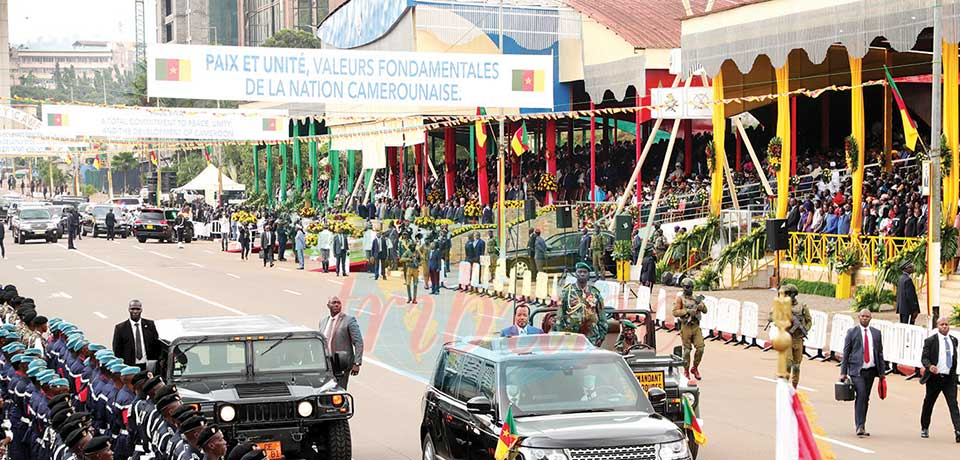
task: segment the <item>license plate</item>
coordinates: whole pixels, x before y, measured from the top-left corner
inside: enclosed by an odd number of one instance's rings
[[[665,388],[665,372],[661,371],[652,371],[648,372],[641,372],[635,373],[635,375],[645,392],[649,391],[650,388],[657,387],[663,389]]]
[[[148,225],[145,227],[149,230],[153,230],[154,228],[154,226],[152,225]]]
[[[268,460],[280,460],[282,457],[282,449],[280,441],[273,441],[269,442],[263,442],[256,444],[260,449],[264,451]]]

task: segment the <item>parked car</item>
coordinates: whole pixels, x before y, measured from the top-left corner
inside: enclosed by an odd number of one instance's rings
[[[16,210],[11,219],[10,230],[13,235],[14,242],[18,244],[24,244],[27,240],[34,239],[42,239],[48,242],[56,242],[61,235],[61,233],[50,209],[46,207],[30,207],[21,207]]]
[[[337,384],[336,375],[353,367],[345,352],[329,354],[325,339],[319,331],[296,325],[274,315],[252,315],[223,317],[166,319],[155,321],[159,337],[165,345],[158,372],[166,381],[178,386],[185,405],[192,405],[221,428],[229,444],[252,441],[268,452],[269,458],[289,458],[351,460],[352,448],[349,420],[354,414],[354,398]]]
[[[139,242],[144,243],[149,239],[156,239],[162,242],[173,241],[175,237],[172,220],[168,220],[163,210],[158,208],[142,208],[134,223],[133,232]]]
[[[116,205],[107,204],[105,205],[95,205],[89,208],[87,214],[82,221],[81,226],[81,230],[83,237],[90,233],[95,239],[99,236],[108,234],[105,219],[109,211],[112,209],[116,219],[115,234],[125,238],[130,234],[130,227],[125,219],[127,212],[124,208]]]
[[[547,248],[544,272],[552,273],[561,272],[565,270],[573,271],[574,264],[580,260],[579,253],[579,245],[583,233],[574,231],[557,234],[545,237]],[[508,274],[510,269],[515,267],[518,279],[527,271],[531,270],[533,263],[527,252],[527,236],[523,234],[517,244],[521,247],[508,251],[506,255],[507,261],[506,269]],[[615,270],[616,266],[612,258],[614,236],[612,232],[602,231],[607,243],[604,257],[605,271]]]
[[[195,231],[193,223],[189,220],[185,220],[182,225],[184,226],[183,231],[183,243],[191,243],[195,236]],[[176,209],[165,209],[164,212],[166,219],[170,222],[174,223],[174,229],[175,235],[178,230],[176,226],[177,218],[180,211]]]

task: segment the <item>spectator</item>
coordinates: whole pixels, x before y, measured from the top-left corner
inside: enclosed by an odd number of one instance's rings
[[[913,325],[920,312],[919,304],[915,287],[911,275],[914,271],[913,263],[906,262],[901,265],[902,272],[897,285],[896,311],[899,315],[901,323]]]
[[[430,252],[428,258],[428,268],[430,280],[431,294],[434,295],[439,295],[439,280],[442,258],[437,243],[432,243]]]
[[[536,273],[539,273],[545,270],[546,266],[546,253],[548,249],[544,239],[541,234],[541,229],[537,228],[535,232],[536,237],[535,246],[535,255],[534,259],[536,264]]]
[[[295,255],[299,270],[303,270],[305,266],[304,255],[306,247],[306,235],[302,227],[298,225],[296,230],[295,243]]]
[[[323,272],[326,273],[329,271],[329,264],[331,255],[333,235],[332,231],[325,226],[322,231],[318,235],[318,241],[317,245],[320,251],[320,257],[322,264]]]
[[[581,240],[580,240],[578,253],[579,259],[578,261],[588,261],[590,245],[591,241],[591,237],[586,226],[582,230]]]
[[[269,267],[274,267],[274,259],[273,255],[274,251],[274,246],[276,242],[276,238],[274,233],[270,224],[265,224],[263,233],[261,235],[261,257],[263,261],[263,265],[265,268],[269,262]]]

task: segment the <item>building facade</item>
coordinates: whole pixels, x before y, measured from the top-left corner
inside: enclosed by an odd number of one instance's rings
[[[314,28],[323,20],[331,9],[340,4],[343,0],[236,0],[239,8],[238,23],[241,31],[239,42],[244,46],[260,46],[271,36],[284,29],[297,29],[313,33]]]
[[[16,85],[21,78],[32,75],[48,86],[52,85],[55,68],[66,69],[72,67],[78,77],[91,78],[104,71],[113,71],[115,66],[122,73],[134,70],[134,43],[112,43],[96,41],[76,41],[70,49],[29,48],[22,46],[8,49],[9,68],[10,82]]]

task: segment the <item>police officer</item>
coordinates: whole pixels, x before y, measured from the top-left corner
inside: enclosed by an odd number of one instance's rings
[[[684,368],[684,375],[689,379],[691,372],[697,380],[701,379],[698,367],[701,362],[705,346],[700,327],[700,322],[703,314],[707,312],[707,308],[703,301],[703,296],[693,296],[694,281],[688,278],[682,281],[683,295],[677,298],[673,312],[673,316],[681,322],[680,334],[682,339]],[[690,359],[691,347],[696,349],[692,366],[690,367]]]
[[[80,229],[80,223],[78,211],[76,209],[70,208],[67,225],[68,227],[68,249],[75,250],[74,240],[79,233]]]
[[[789,297],[791,301],[791,325],[788,331],[791,335],[792,341],[790,352],[787,355],[787,362],[788,370],[792,376],[792,383],[795,389],[798,386],[800,377],[800,366],[803,360],[804,348],[804,340],[808,333],[812,325],[812,318],[809,309],[805,303],[799,303],[797,299],[799,292],[797,287],[792,284],[784,284],[780,290],[780,295]]]
[[[113,449],[116,456],[123,458],[130,458],[134,451],[134,440],[131,435],[130,428],[136,429],[136,425],[130,423],[130,409],[136,398],[133,389],[132,378],[141,371],[139,367],[122,365],[114,378],[114,383],[117,390],[116,396],[113,402],[114,414],[112,431],[117,434]]]

